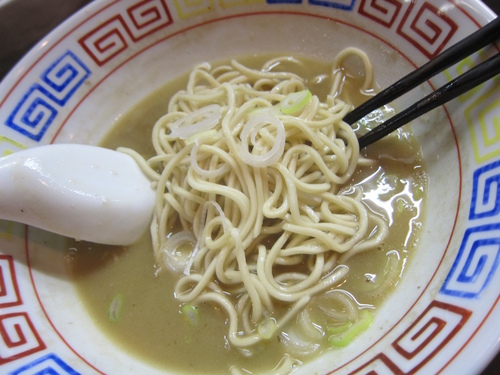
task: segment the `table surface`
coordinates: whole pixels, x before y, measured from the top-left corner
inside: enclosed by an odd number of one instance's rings
[[[0,9],[0,35],[2,35],[2,47],[0,50],[0,80],[5,76],[14,65],[21,59],[23,55],[43,37],[47,34],[64,20],[82,7],[91,2],[91,0],[12,0],[6,2]],[[491,363],[480,375],[496,375],[500,373],[500,354],[498,354]],[[496,14],[500,14],[500,0],[483,0]],[[27,14],[33,14],[35,17],[26,17]],[[2,5],[2,0],[0,0],[0,5]]]

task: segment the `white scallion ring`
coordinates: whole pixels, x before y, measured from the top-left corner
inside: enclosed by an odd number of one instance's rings
[[[213,104],[201,108],[175,121],[170,127],[171,132],[170,135],[175,138],[186,139],[194,135],[211,129],[216,126],[222,115],[222,111],[221,106],[217,104]]]
[[[242,141],[240,152],[240,156],[243,161],[248,164],[257,167],[267,167],[280,160],[283,154],[285,145],[286,137],[284,125],[280,119],[269,112],[264,114],[250,117],[249,121],[244,126],[240,134],[240,138]],[[250,153],[249,148],[250,142],[255,145],[257,134],[265,125],[273,125],[276,129],[276,138],[273,147],[267,152],[261,155],[257,155]]]

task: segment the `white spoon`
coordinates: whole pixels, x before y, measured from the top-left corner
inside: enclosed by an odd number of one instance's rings
[[[55,144],[28,149],[0,158],[0,219],[19,222],[80,240],[113,245],[127,245],[133,243],[146,229],[150,223],[156,194],[151,187],[151,183],[131,157],[122,153],[94,146],[70,144]]]

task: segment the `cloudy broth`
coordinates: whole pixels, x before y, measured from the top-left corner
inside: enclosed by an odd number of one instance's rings
[[[266,372],[275,367],[284,354],[284,347],[280,345],[278,336],[258,346],[252,357],[247,357],[229,345],[226,336],[226,316],[220,309],[205,305],[200,306],[200,322],[196,325],[189,324],[180,312],[180,304],[174,297],[174,287],[178,276],[165,272],[157,273],[149,232],[145,233],[139,242],[126,248],[96,245],[83,242],[72,242],[68,247],[67,265],[86,307],[100,329],[127,352],[157,367],[184,373],[228,373],[230,365],[257,373]],[[362,152],[364,156],[377,161],[374,165],[358,169],[350,182],[342,188],[348,193],[355,185],[363,190],[363,201],[375,212],[384,212],[389,219],[389,236],[379,248],[356,255],[347,261],[350,271],[343,288],[353,295],[360,304],[370,304],[376,308],[384,301],[404,274],[404,269],[417,245],[423,218],[423,210],[427,180],[425,169],[416,140],[407,133],[401,132]],[[155,121],[165,113],[169,98],[185,85],[187,77],[180,77],[146,98],[122,116],[101,145],[113,149],[121,146],[133,148],[147,158],[154,154],[150,134]],[[294,64],[280,63],[279,68],[292,70],[307,80],[309,89],[323,100],[332,83],[329,77],[332,67],[330,63],[297,57],[305,63],[299,68]],[[355,106],[368,98],[360,90],[360,83],[355,73],[344,81],[342,97]],[[251,56],[238,60],[249,66],[258,68],[269,56]],[[374,117],[370,121],[375,123],[379,120]]]

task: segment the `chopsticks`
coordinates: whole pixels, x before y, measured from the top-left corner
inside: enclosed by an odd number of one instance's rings
[[[497,40],[500,36],[500,16],[464,39],[449,48],[430,61],[382,91],[346,115],[343,120],[351,125],[359,120],[369,113],[409,91],[454,64],[473,53]],[[387,135],[412,120],[470,90],[500,73],[500,53],[497,54],[463,74],[383,123],[362,136],[358,139],[360,148],[364,148]]]

